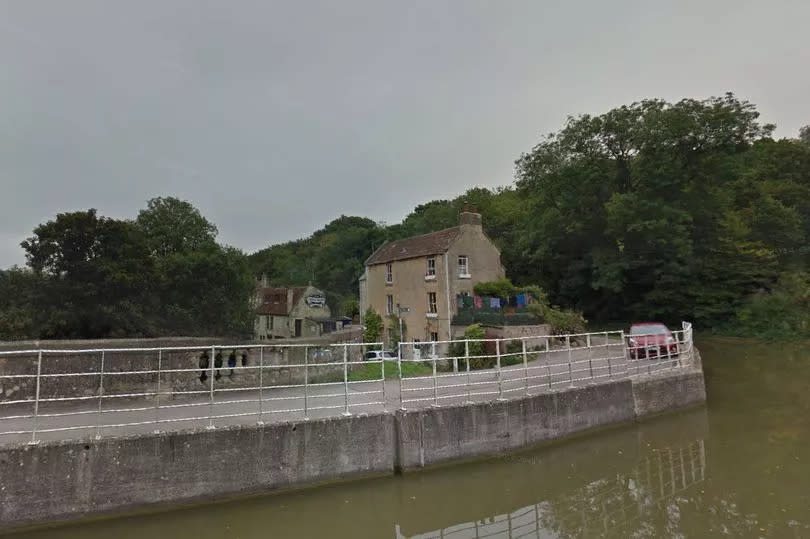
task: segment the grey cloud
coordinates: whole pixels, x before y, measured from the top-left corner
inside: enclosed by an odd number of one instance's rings
[[[396,223],[418,202],[455,195],[474,185],[495,186],[511,182],[513,161],[543,134],[559,127],[569,113],[597,112],[644,97],[702,97],[731,91],[758,104],[765,120],[779,124],[778,135],[790,136],[810,120],[810,74],[804,67],[808,44],[805,22],[810,19],[810,7],[804,2],[688,1],[668,4],[625,0],[614,2],[378,2],[300,2],[163,0],[50,2],[29,0],[4,0],[0,10],[0,267],[24,261],[18,243],[37,225],[60,211],[94,207],[107,216],[133,217],[149,197],[172,194],[190,200],[218,225],[222,241],[249,250],[305,235],[344,212]]]

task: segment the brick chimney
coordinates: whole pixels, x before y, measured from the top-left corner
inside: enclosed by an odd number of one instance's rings
[[[471,204],[464,204],[459,216],[459,224],[463,226],[471,226],[479,228],[482,228],[482,218],[480,213],[478,213],[476,206]]]

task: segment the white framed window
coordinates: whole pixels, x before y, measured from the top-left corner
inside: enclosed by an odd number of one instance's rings
[[[391,263],[387,263],[386,266],[385,282],[388,283],[392,283],[393,281],[393,264]]]
[[[438,333],[439,332],[431,332],[430,334],[430,338],[432,342],[436,342],[439,340]]]
[[[435,314],[438,312],[437,307],[437,294],[434,292],[428,292],[428,314]]]
[[[431,256],[427,258],[426,277],[436,277],[436,260],[435,256]]]
[[[470,277],[469,268],[469,261],[467,255],[458,255],[458,273],[460,277]]]
[[[387,295],[386,298],[386,314],[390,315],[395,313],[394,312],[394,302],[393,295]]]

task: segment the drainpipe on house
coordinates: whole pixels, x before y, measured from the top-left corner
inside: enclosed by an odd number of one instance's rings
[[[452,320],[450,312],[451,311],[450,302],[450,289],[449,256],[447,251],[443,254],[445,261],[445,274],[446,296],[447,306],[448,340],[452,340],[452,328],[451,326]]]

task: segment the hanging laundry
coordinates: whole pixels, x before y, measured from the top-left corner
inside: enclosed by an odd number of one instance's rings
[[[517,307],[522,307],[527,304],[526,299],[526,294],[522,292],[516,295],[516,301]]]
[[[481,297],[476,295],[475,297],[474,295],[474,304],[476,309],[481,309],[483,306],[483,301]]]
[[[465,308],[472,308],[474,304],[473,301],[473,297],[468,294],[464,294],[463,297],[463,304]]]
[[[500,309],[501,305],[500,300],[500,298],[490,298],[490,308],[495,309]]]

